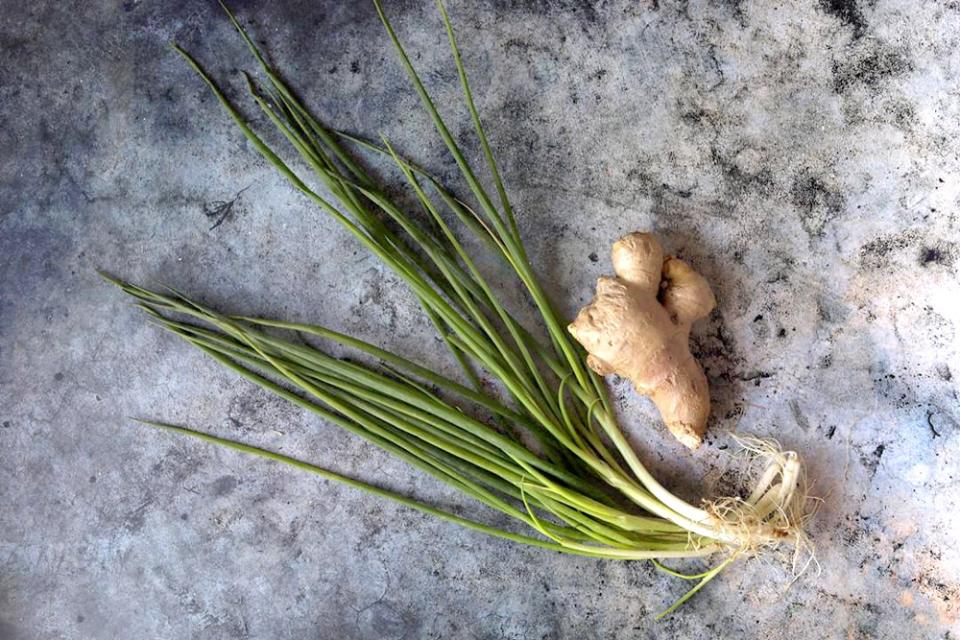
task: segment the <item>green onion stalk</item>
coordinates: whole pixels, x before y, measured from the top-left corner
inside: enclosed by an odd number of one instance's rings
[[[296,189],[334,219],[405,282],[464,373],[460,382],[377,346],[318,325],[222,314],[172,289],[152,290],[104,276],[138,301],[151,319],[241,376],[369,442],[527,527],[525,533],[489,525],[293,458],[187,428],[154,421],[147,424],[290,465],[484,533],[557,552],[596,558],[651,561],[671,575],[697,581],[695,587],[661,615],[667,615],[737,558],[785,543],[804,546],[803,526],[810,514],[799,456],[769,443],[751,440],[746,446],[766,463],[749,497],[704,501],[698,507],[675,496],[653,477],[625,439],[601,378],[585,366],[585,354],[565,330],[565,325],[534,272],[473,98],[450,19],[441,1],[437,1],[463,94],[495,193],[488,193],[443,121],[378,0],[373,2],[400,61],[471,194],[461,200],[421,167],[398,154],[385,137],[373,142],[325,126],[301,103],[227,7],[223,7],[260,69],[261,81],[245,76],[250,97],[309,170],[296,170],[257,134],[193,57],[175,44],[174,49],[205,82],[249,142]],[[534,305],[543,326],[527,329],[504,305],[461,238],[466,234],[505,264]],[[407,213],[359,160],[359,153],[388,160],[425,211],[426,224]],[[680,574],[659,561],[716,555],[721,558],[715,567],[699,575]],[[322,345],[345,347],[364,355],[361,362],[334,357]],[[499,382],[495,390],[483,384],[483,373]]]

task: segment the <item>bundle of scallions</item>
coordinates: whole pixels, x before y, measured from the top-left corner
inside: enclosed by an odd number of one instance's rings
[[[673,495],[648,472],[623,435],[601,379],[584,365],[584,353],[571,337],[534,273],[480,120],[446,10],[437,0],[463,93],[496,194],[487,192],[443,121],[378,1],[376,10],[413,85],[467,184],[473,203],[455,197],[419,166],[399,156],[385,139],[376,144],[326,127],[315,119],[273,69],[234,16],[224,8],[262,70],[262,84],[247,77],[251,97],[313,174],[304,178],[255,133],[197,62],[181,48],[173,47],[203,79],[252,145],[298,190],[336,220],[406,283],[465,373],[461,383],[363,341],[320,326],[221,314],[171,289],[153,291],[108,277],[147,310],[156,322],[247,379],[361,437],[425,473],[529,527],[527,534],[494,527],[286,456],[181,427],[155,422],[149,424],[298,467],[473,529],[521,543],[570,554],[608,559],[649,560],[672,575],[696,581],[695,586],[661,615],[680,605],[738,556],[788,543],[802,545],[809,511],[799,456],[755,440],[747,444],[765,463],[748,498],[720,498],[695,506]],[[528,330],[506,309],[459,238],[470,233],[514,274],[539,313],[543,326]],[[391,159],[428,215],[426,224],[405,212],[351,153],[359,151]],[[697,575],[684,575],[663,566],[659,560],[714,555],[721,558],[714,568]],[[364,364],[331,356],[303,336],[318,338],[363,353]],[[497,390],[481,382],[481,371],[498,381]]]

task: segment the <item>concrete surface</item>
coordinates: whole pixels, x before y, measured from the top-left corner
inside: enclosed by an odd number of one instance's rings
[[[98,267],[137,281],[172,283],[228,310],[318,321],[448,367],[443,350],[396,279],[265,166],[167,44],[177,39],[241,96],[238,69],[253,65],[212,2],[4,2],[0,24],[0,639],[67,638],[957,638],[960,612],[958,348],[960,344],[960,56],[958,3],[824,0],[696,2],[452,2],[450,7],[489,132],[539,270],[568,315],[589,298],[594,277],[609,271],[608,246],[622,232],[649,228],[709,276],[719,294],[719,310],[693,332],[716,398],[709,442],[692,456],[669,440],[648,403],[613,382],[630,434],[655,471],[682,495],[697,496],[731,457],[733,428],[777,438],[806,457],[824,506],[811,527],[821,567],[792,583],[787,558],[739,562],[665,623],[651,619],[686,586],[644,564],[573,559],[498,541],[273,465],[132,425],[128,415],[185,423],[303,457],[477,515],[486,513],[349,436],[250,386],[151,326],[94,273]],[[366,2],[236,2],[239,14],[326,122],[369,135],[385,131],[399,147],[449,179],[455,175]],[[471,140],[440,23],[430,2],[389,3],[396,25],[461,140]],[[215,229],[204,212],[247,187],[224,222]]]

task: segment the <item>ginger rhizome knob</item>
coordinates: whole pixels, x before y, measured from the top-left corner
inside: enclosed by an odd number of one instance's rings
[[[631,381],[637,392],[651,398],[671,432],[686,446],[693,449],[701,445],[709,414],[710,401],[708,385],[703,370],[690,352],[689,337],[692,322],[707,316],[715,306],[715,298],[707,281],[683,261],[670,256],[664,257],[661,245],[652,234],[636,232],[623,237],[612,246],[612,262],[616,277],[599,277],[594,299],[580,311],[568,330],[588,352],[587,365],[601,375],[616,374]]]

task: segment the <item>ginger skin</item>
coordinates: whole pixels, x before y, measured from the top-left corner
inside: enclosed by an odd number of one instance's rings
[[[710,407],[709,390],[704,372],[689,351],[689,333],[693,322],[708,315],[715,306],[715,298],[706,280],[683,261],[663,254],[661,246],[651,234],[636,232],[623,237],[612,246],[612,262],[616,277],[599,277],[595,298],[580,311],[568,331],[588,351],[587,364],[600,375],[615,373],[631,381],[638,393],[651,397],[671,433],[687,447],[695,450],[702,442]]]

